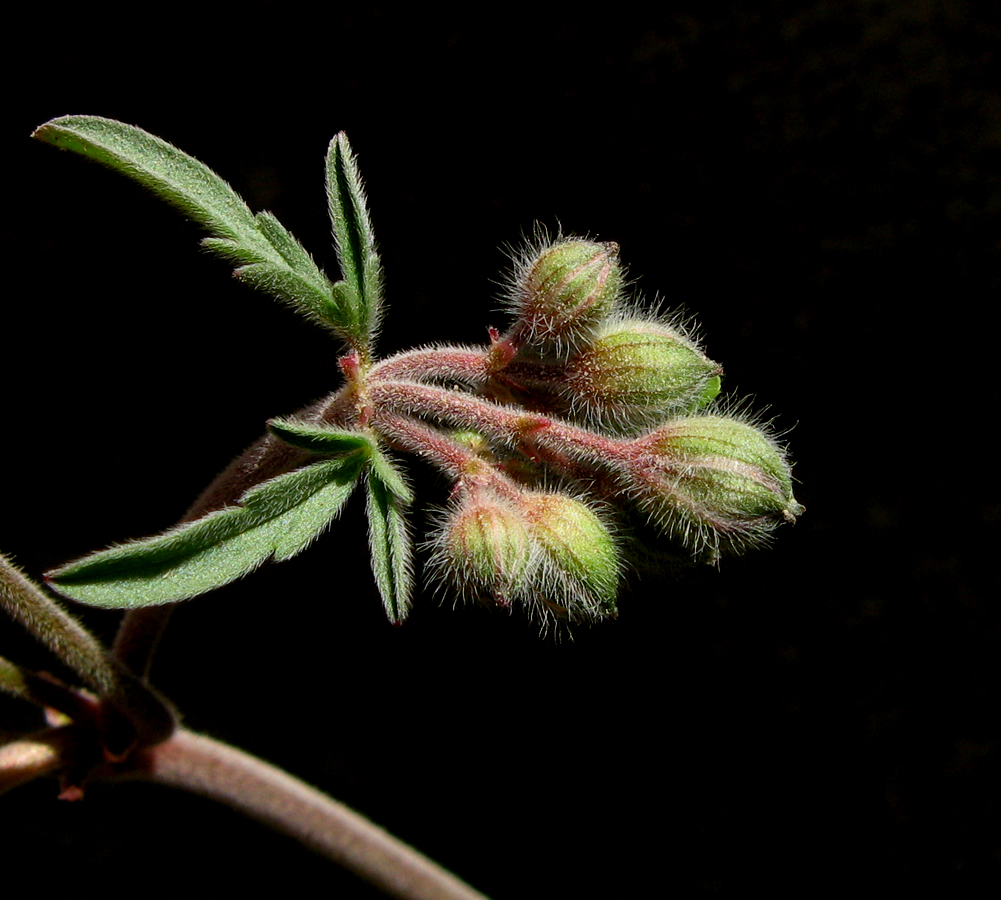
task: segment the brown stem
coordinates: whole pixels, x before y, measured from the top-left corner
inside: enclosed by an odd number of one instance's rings
[[[109,654],[96,638],[4,557],[0,555],[0,605],[46,646],[90,688],[104,699],[98,715],[103,746],[113,755],[124,753],[134,745],[145,745],[166,739],[174,729],[174,714],[167,703],[133,674],[120,660]]]
[[[427,858],[344,805],[266,762],[208,737],[180,728],[170,740],[147,751],[135,774],[161,784],[170,785],[220,801],[296,839],[330,859],[350,869],[390,895],[405,900],[487,900],[482,895]]]

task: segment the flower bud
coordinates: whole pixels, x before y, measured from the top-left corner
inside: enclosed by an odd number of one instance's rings
[[[619,574],[619,555],[610,530],[588,506],[568,496],[560,494],[526,493],[523,503],[533,538],[542,547],[542,571],[532,599],[543,603],[551,613],[574,619],[603,617],[616,614],[616,598]]]
[[[630,320],[603,324],[595,337],[567,363],[565,387],[574,415],[599,428],[625,430],[654,426],[663,422],[671,415],[690,410],[709,402],[719,391],[721,367],[703,354],[696,344],[671,327],[653,321]]]
[[[489,459],[492,455],[490,445],[485,436],[479,432],[470,429],[454,430],[450,433],[450,437],[457,443],[471,451],[478,457],[485,459]]]
[[[741,550],[767,541],[772,531],[784,521],[792,522],[804,509],[793,497],[791,468],[780,446],[756,426],[732,418],[720,416],[698,416],[679,419],[632,443],[636,453],[623,460],[627,481],[639,501],[660,527],[697,552],[706,552],[714,560],[722,550]]]
[[[437,541],[436,566],[458,580],[463,590],[477,594],[487,594],[502,605],[510,605],[513,597],[523,591],[532,560],[532,546],[527,525],[517,511],[490,492],[482,491],[468,497],[449,516]]]
[[[545,350],[559,350],[574,346],[589,336],[614,308],[621,289],[622,276],[616,244],[575,239],[562,241],[542,249],[533,259],[522,266],[515,287],[513,306],[527,342]]]

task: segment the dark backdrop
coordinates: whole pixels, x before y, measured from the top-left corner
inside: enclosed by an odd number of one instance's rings
[[[425,11],[308,12],[302,3],[178,4],[153,11],[36,5],[13,31],[4,149],[8,167],[5,295],[0,369],[5,411],[0,545],[34,575],[75,555],[170,526],[217,470],[260,433],[267,418],[291,412],[337,385],[336,346],[320,331],[230,278],[225,264],[198,253],[199,230],[122,178],[27,139],[31,129],[57,114],[92,113],[129,121],[172,141],[226,176],[255,209],[270,208],[332,270],[322,185],[322,157],[331,134],[345,128],[359,154],[386,269],[390,309],[380,346],[387,352],[430,341],[475,342],[495,323],[504,251],[537,223],[616,240],[642,294],[694,314],[733,395],[751,395],[789,435],[806,515],[768,550],[709,569],[631,578],[618,621],[554,642],[522,619],[444,603],[426,588],[402,629],[386,625],[368,570],[360,504],[306,555],[181,608],[163,644],[154,679],[185,713],[187,723],[267,757],[350,803],[494,896],[598,896],[808,891],[832,884],[965,885],[998,863],[997,596],[996,355],[1001,97],[997,84],[999,27],[970,2],[796,2],[753,4],[667,3],[642,16],[509,6],[450,14]],[[19,788],[0,802],[4,869],[50,884],[211,883],[238,888],[323,884],[344,898],[372,892],[294,844],[207,802],[146,785],[96,786],[82,804],[57,803],[52,781]],[[43,669],[48,658],[2,622],[0,653]],[[32,710],[0,697],[0,721],[9,733],[33,725]],[[447,487],[418,468],[422,509],[443,501]],[[85,621],[110,638],[116,616],[86,611]]]

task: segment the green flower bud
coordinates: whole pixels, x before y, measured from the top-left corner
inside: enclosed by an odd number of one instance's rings
[[[516,283],[512,306],[519,318],[524,340],[546,350],[560,350],[574,346],[591,335],[595,329],[613,310],[621,290],[622,275],[616,244],[575,239],[562,241],[542,249],[536,256],[521,267]]]
[[[703,354],[695,343],[673,328],[653,321],[630,320],[603,324],[595,337],[568,362],[565,386],[575,416],[603,429],[627,430],[653,426],[663,422],[672,414],[691,410],[710,401],[719,392],[721,367]]]
[[[722,550],[739,550],[765,542],[776,527],[784,521],[792,522],[804,509],[793,497],[791,468],[781,447],[758,427],[724,416],[698,416],[679,419],[632,443],[637,452],[623,461],[629,486],[658,525],[693,550],[706,553],[714,560]]]
[[[451,432],[451,438],[458,443],[470,450],[480,458],[489,459],[492,455],[491,449],[489,443],[483,434],[474,430],[466,429]]]
[[[518,491],[495,493],[493,489],[474,488],[452,507],[431,544],[433,551],[431,566],[437,576],[457,582],[462,595],[489,598],[503,607],[520,601],[545,622],[552,618],[576,621],[614,616],[619,570],[618,550],[607,526],[586,504],[563,495]]]
[[[530,525],[531,535],[543,550],[540,576],[532,600],[543,603],[550,613],[574,619],[603,617],[616,614],[616,598],[619,576],[619,554],[610,530],[587,505],[565,495],[529,493],[525,497],[522,505]]]
[[[501,605],[510,605],[513,597],[523,592],[532,561],[533,549],[527,525],[518,512],[489,492],[477,492],[454,510],[447,520],[437,541],[438,549],[434,561],[438,569],[458,580],[463,591],[479,595],[487,594]]]

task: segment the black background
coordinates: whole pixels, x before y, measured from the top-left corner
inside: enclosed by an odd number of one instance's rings
[[[359,156],[386,271],[390,308],[380,345],[385,353],[432,341],[480,342],[497,313],[503,249],[540,224],[618,241],[639,292],[696,315],[710,355],[725,364],[730,395],[749,396],[787,432],[806,515],[768,550],[704,570],[631,578],[618,621],[554,642],[522,617],[451,605],[425,587],[403,628],[386,625],[368,569],[360,502],[306,554],[181,608],[155,664],[155,682],[184,712],[187,724],[260,754],[341,798],[495,897],[739,893],[756,884],[781,893],[855,884],[971,886],[998,862],[998,487],[996,352],[1001,111],[998,25],[964,2],[800,2],[752,4],[660,3],[655,14],[507,6],[447,14],[420,8],[312,12],[299,3],[181,4],[136,11],[36,5],[16,28],[4,129],[8,204],[0,375],[4,401],[1,546],[32,574],[107,544],[165,529],[222,466],[260,433],[267,418],[289,413],[337,386],[336,345],[321,331],[229,277],[226,265],[197,251],[198,229],[124,179],[27,138],[33,128],[58,114],[89,113],[125,120],[163,137],[217,169],[257,209],[270,208],[332,272],[321,174],[328,139],[346,129]],[[95,786],[82,804],[57,803],[54,782],[37,782],[0,800],[4,873],[57,883],[317,887],[341,897],[372,896],[372,890],[291,842],[208,802],[148,785]],[[0,653],[39,669],[53,663],[11,624],[2,625]],[[34,724],[32,709],[0,697],[0,722],[9,734]],[[444,501],[448,486],[418,467],[422,510]],[[117,616],[84,610],[82,618],[108,640]]]

